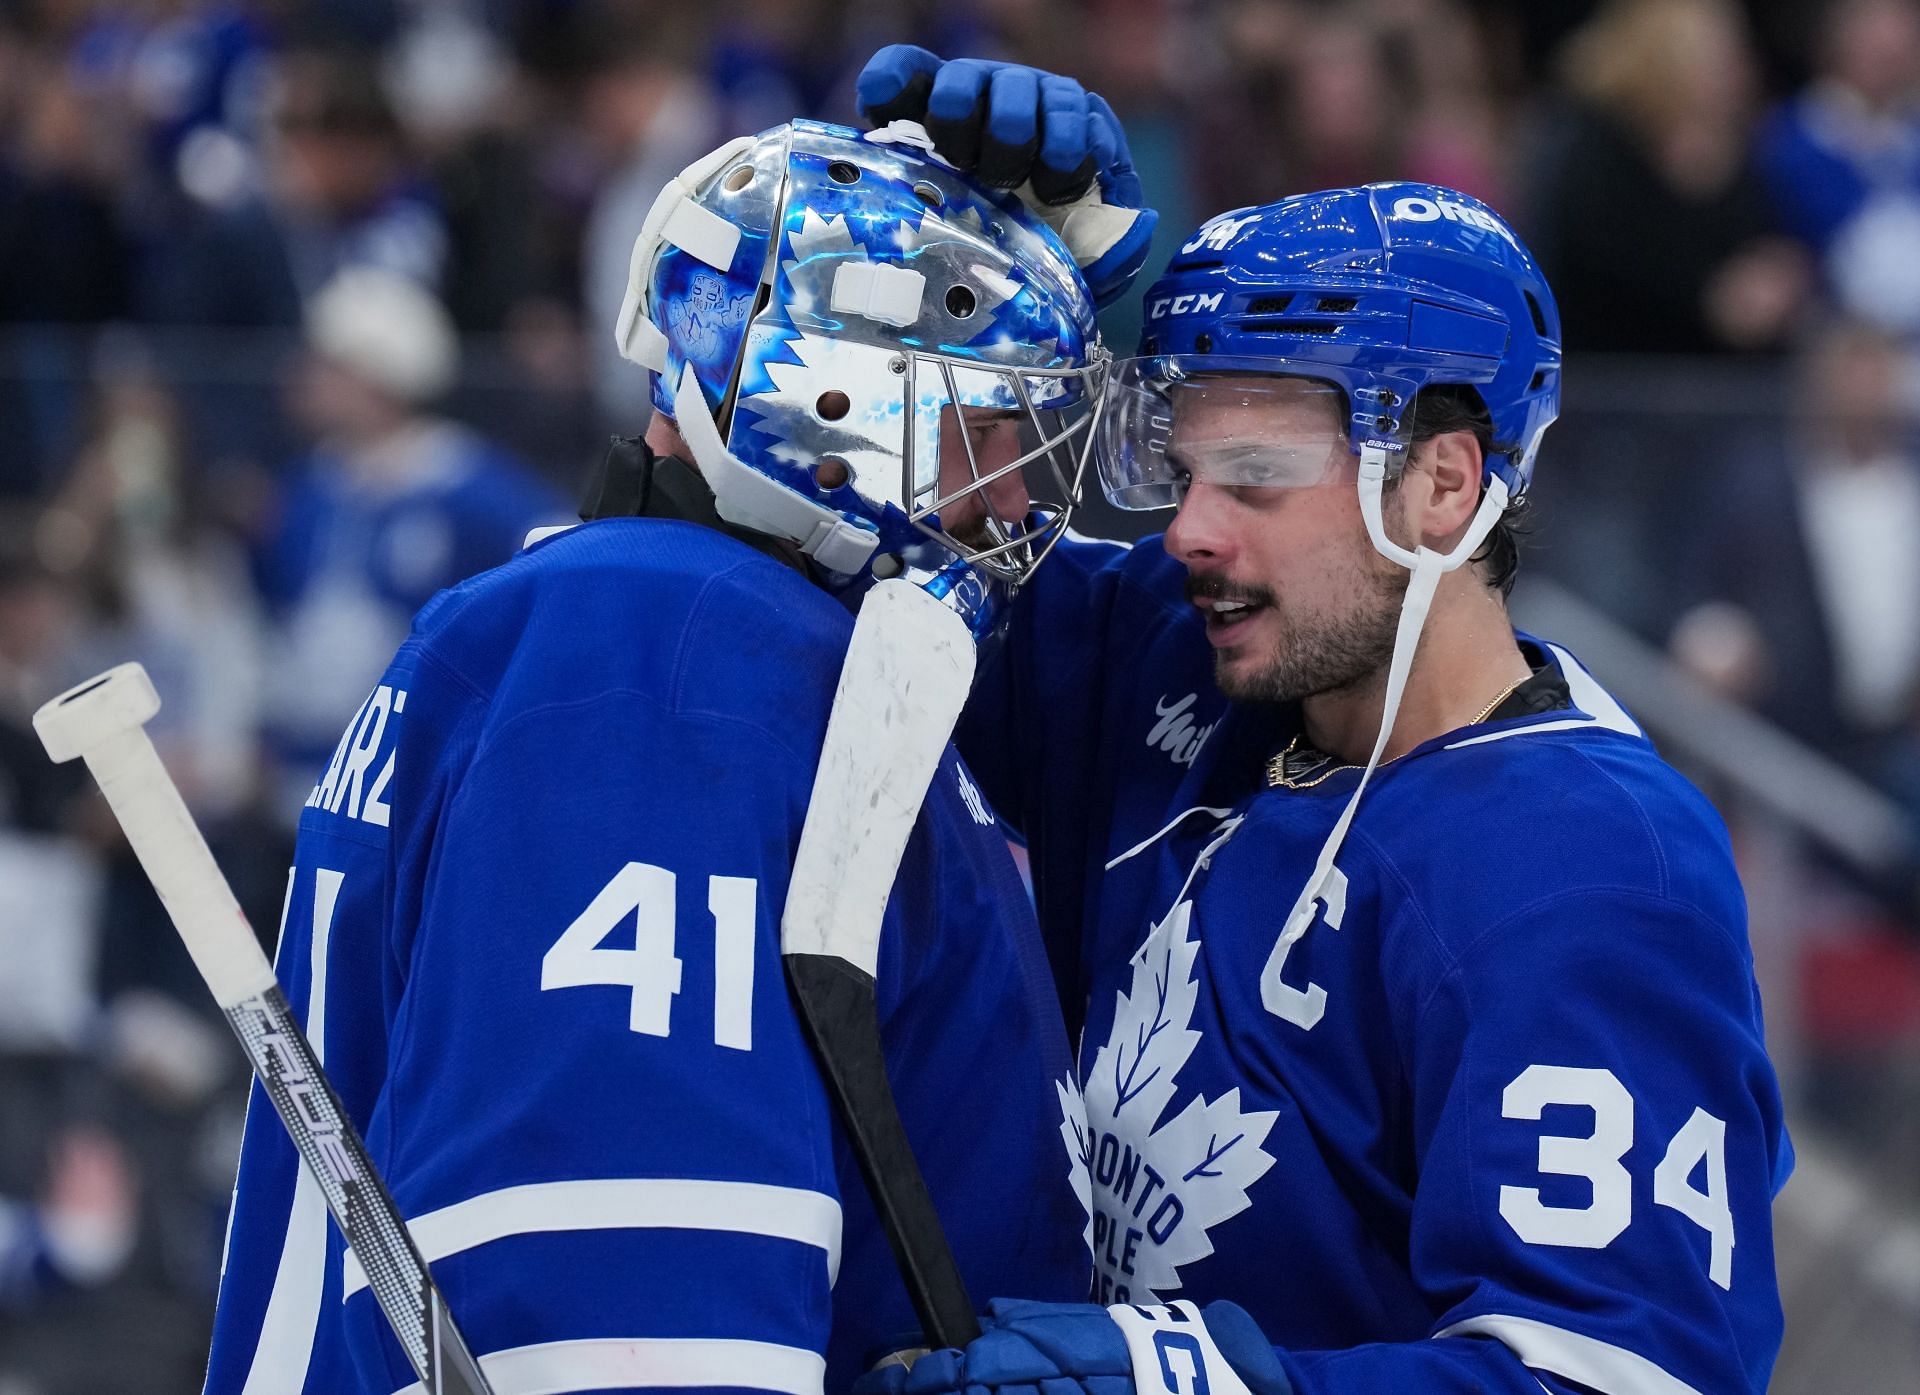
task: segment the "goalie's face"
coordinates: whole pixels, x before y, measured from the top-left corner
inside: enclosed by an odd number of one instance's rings
[[[1236,701],[1290,701],[1355,685],[1381,669],[1390,658],[1407,573],[1374,551],[1360,513],[1356,458],[1345,443],[1341,396],[1302,380],[1224,377],[1185,382],[1175,394],[1167,459],[1181,475],[1178,511],[1166,534],[1166,549],[1189,568],[1187,595],[1203,616],[1221,690]]]
[[[1026,459],[1033,450],[1036,434],[1020,412],[1002,410],[958,408],[949,404],[940,419],[939,462],[940,529],[972,550],[984,551],[1019,535],[1033,499],[1024,472],[1038,465]]]

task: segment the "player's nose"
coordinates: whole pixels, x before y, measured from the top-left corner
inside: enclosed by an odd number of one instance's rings
[[[988,485],[984,491],[991,510],[1002,522],[1010,525],[1020,523],[1028,512],[1031,501],[1022,469],[1012,469]]]
[[[1202,561],[1212,563],[1232,560],[1233,553],[1230,502],[1224,490],[1217,486],[1195,481],[1188,485],[1165,535],[1165,546],[1168,553],[1189,566]]]

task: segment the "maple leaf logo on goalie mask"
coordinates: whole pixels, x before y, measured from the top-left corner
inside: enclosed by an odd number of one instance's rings
[[[1262,1146],[1277,1112],[1242,1113],[1237,1088],[1210,1102],[1196,1094],[1178,1114],[1165,1118],[1177,1090],[1176,1078],[1202,1036],[1190,1025],[1199,990],[1194,971],[1200,943],[1189,935],[1193,902],[1182,898],[1153,930],[1134,960],[1130,990],[1119,994],[1108,1042],[1098,1050],[1085,1082],[1087,1164],[1091,1174],[1097,1300],[1101,1303],[1162,1301],[1183,1287],[1177,1269],[1213,1252],[1208,1230],[1248,1207],[1247,1190],[1274,1162]]]

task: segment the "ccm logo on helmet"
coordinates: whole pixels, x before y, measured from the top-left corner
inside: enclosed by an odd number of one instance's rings
[[[1395,202],[1390,215],[1391,219],[1418,222],[1431,222],[1443,219],[1472,226],[1497,234],[1517,248],[1519,244],[1511,230],[1498,218],[1488,211],[1451,200],[1433,200],[1417,197],[1403,197]]]
[[[1148,319],[1157,319],[1169,314],[1178,315],[1218,310],[1222,302],[1224,292],[1215,292],[1210,294],[1190,293],[1169,297],[1162,297],[1150,303]]]

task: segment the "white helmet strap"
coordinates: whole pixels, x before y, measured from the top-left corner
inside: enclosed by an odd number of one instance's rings
[[[1428,549],[1409,550],[1387,536],[1383,521],[1383,498],[1391,453],[1384,447],[1368,444],[1360,452],[1359,488],[1361,508],[1369,536],[1377,552],[1411,571],[1416,568],[1419,557],[1428,553]],[[1464,535],[1451,551],[1438,555],[1443,573],[1455,570],[1474,555],[1505,509],[1510,497],[1506,481],[1496,474],[1488,474],[1481,502]]]
[[[667,339],[650,318],[648,300],[655,257],[663,243],[675,245],[724,273],[730,266],[740,238],[740,228],[693,201],[705,181],[754,144],[750,136],[731,141],[695,161],[662,188],[645,219],[630,254],[628,285],[615,325],[616,346],[624,358],[659,374],[667,367]]]
[[[1307,932],[1316,917],[1315,905],[1330,895],[1334,863],[1356,814],[1359,803],[1388,745],[1423,629],[1442,577],[1467,562],[1482,544],[1508,504],[1508,487],[1498,476],[1489,477],[1482,500],[1464,535],[1452,550],[1443,554],[1423,546],[1410,551],[1386,536],[1381,514],[1389,451],[1369,444],[1361,450],[1359,489],[1363,517],[1375,550],[1412,572],[1402,604],[1389,668],[1379,732],[1360,780],[1322,846],[1311,874],[1284,922],[1282,932],[1267,961],[1261,980],[1262,1002],[1277,1015],[1290,1018],[1296,993],[1280,982],[1280,970],[1289,948]]]
[[[848,521],[833,509],[808,499],[745,464],[726,448],[691,363],[687,365],[673,396],[674,420],[708,486],[713,490],[718,514],[730,523],[792,541],[827,570],[848,576],[859,572],[877,548],[877,535]]]

